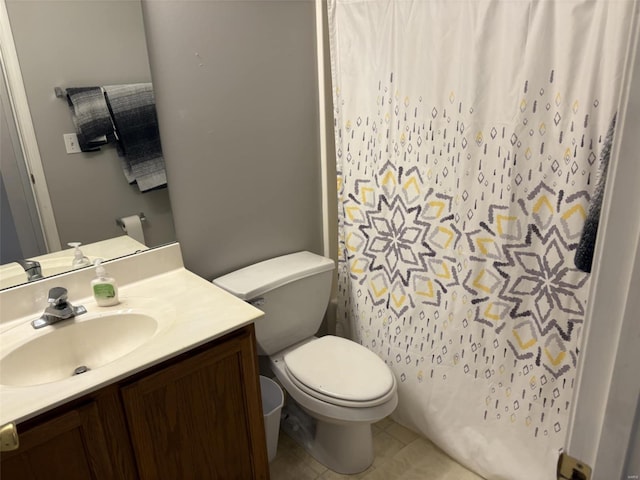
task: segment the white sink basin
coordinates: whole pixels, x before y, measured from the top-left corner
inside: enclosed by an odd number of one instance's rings
[[[144,313],[138,313],[118,311],[104,314],[86,314],[70,320],[65,320],[41,330],[48,330],[42,334],[32,329],[34,334],[23,343],[11,350],[0,359],[0,384],[8,386],[30,386],[54,382],[70,378],[77,369],[97,369],[130,353],[154,336],[159,324],[153,317]]]

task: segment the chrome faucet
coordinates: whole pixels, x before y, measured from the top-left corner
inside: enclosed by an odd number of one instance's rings
[[[16,263],[20,264],[25,271],[26,272],[28,281],[33,281],[38,279],[43,278],[41,267],[40,263],[34,260],[29,260],[23,259],[25,260],[17,260]]]
[[[48,306],[41,317],[31,322],[32,326],[36,329],[62,321],[86,313],[87,309],[83,306],[73,306],[67,299],[67,289],[62,287],[55,287],[49,290]]]

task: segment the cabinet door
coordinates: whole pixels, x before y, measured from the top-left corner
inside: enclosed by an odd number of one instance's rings
[[[66,480],[113,479],[114,475],[106,445],[104,431],[95,402],[87,405],[77,408],[31,428],[24,432],[19,432],[20,446],[18,450],[2,453],[0,463],[0,477],[4,480]]]
[[[122,396],[141,479],[203,479],[237,479],[268,478],[269,474],[252,326],[242,330],[207,350],[122,388]]]

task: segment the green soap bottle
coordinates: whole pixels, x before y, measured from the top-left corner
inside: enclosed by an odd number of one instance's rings
[[[91,282],[92,291],[96,302],[99,306],[111,306],[119,304],[118,293],[118,288],[115,279],[109,276],[102,264],[103,259],[98,259],[95,261],[96,271],[96,277]]]

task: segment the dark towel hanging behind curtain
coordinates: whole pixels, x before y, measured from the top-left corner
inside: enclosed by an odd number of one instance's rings
[[[576,250],[574,261],[577,268],[585,272],[591,273],[594,252],[605,186],[606,184],[607,174],[616,122],[616,115],[614,115],[607,133],[600,156],[599,171],[599,175],[593,195],[590,202],[586,220],[581,237]]]

